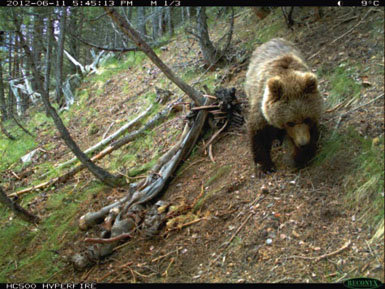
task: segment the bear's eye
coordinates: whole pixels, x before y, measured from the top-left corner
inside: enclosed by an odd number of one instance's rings
[[[288,121],[287,126],[292,127],[296,126],[295,125],[295,123],[293,122],[289,122]]]
[[[310,118],[306,118],[305,120],[304,118],[304,123],[309,125],[310,123],[311,125],[311,119]]]

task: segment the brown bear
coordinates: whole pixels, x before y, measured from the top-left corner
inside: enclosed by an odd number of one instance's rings
[[[261,168],[262,172],[270,172],[275,170],[270,153],[273,140],[278,138],[282,144],[283,139],[286,134],[293,148],[293,159],[296,167],[302,168],[312,159],[316,152],[319,135],[319,122],[322,112],[323,100],[318,90],[317,78],[313,73],[309,72],[309,68],[306,64],[302,55],[291,42],[281,38],[275,38],[258,47],[252,55],[246,76],[245,90],[249,100],[250,108],[247,122],[248,132],[250,139],[253,158],[257,172],[257,163]]]

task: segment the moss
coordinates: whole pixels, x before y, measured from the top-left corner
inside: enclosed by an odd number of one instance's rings
[[[11,165],[19,162],[21,157],[25,155],[29,152],[36,148],[37,144],[33,137],[28,135],[24,134],[17,137],[17,139],[13,141],[8,139],[1,135],[0,136],[0,156],[1,154],[0,170],[5,170]],[[20,162],[20,168],[24,165]]]

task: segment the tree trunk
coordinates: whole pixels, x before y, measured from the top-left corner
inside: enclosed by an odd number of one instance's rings
[[[56,76],[56,101],[59,105],[60,106],[64,104],[63,97],[62,85],[63,79],[62,73],[63,65],[64,42],[65,40],[65,28],[66,24],[67,8],[65,7],[63,8],[62,9],[62,14],[60,18],[60,30],[58,44],[57,55]]]
[[[125,21],[123,17],[114,10],[107,7],[103,7],[111,18],[124,33],[140,48],[163,73],[183,91],[195,102],[198,106],[202,104],[202,97],[201,93],[196,90],[192,87],[187,84],[173,73],[173,71],[165,64],[162,61],[155,53],[147,43],[142,39],[138,33],[129,23]]]
[[[44,87],[45,92],[49,95],[50,78],[51,70],[51,61],[52,57],[51,56],[52,52],[53,34],[53,28],[54,30],[53,24],[52,17],[53,16],[49,15],[47,21],[46,29],[47,45],[46,49],[45,66]]]
[[[9,34],[9,46],[8,51],[9,49],[8,58],[8,67],[9,75],[12,76],[13,76],[13,61],[12,52],[14,48],[14,47],[12,44],[12,39],[13,34]],[[10,83],[9,82],[8,93],[8,115],[9,117],[13,115],[14,115],[14,96],[12,91],[10,87]]]
[[[41,10],[35,10],[39,14],[34,16],[33,23],[33,26],[34,24],[33,30],[32,49],[35,63],[39,71],[42,71],[41,57],[42,51],[42,43],[41,41],[43,33],[43,14],[39,11]],[[32,83],[32,87],[34,91],[36,91],[37,85],[35,80],[33,80]]]
[[[0,188],[0,202],[10,209],[19,217],[25,221],[32,223],[38,223],[40,220],[40,218],[30,213],[23,208],[17,203],[11,200],[5,193],[1,187]]]
[[[19,49],[20,45],[19,44],[19,38],[16,34],[15,39],[14,51],[15,53],[13,61],[13,75],[12,73],[13,79],[19,78],[20,76],[20,68],[19,70],[20,61],[19,57],[16,56],[20,54]],[[16,112],[19,116],[22,112],[21,103],[19,90],[17,87],[16,90],[14,94],[14,99],[16,106]],[[16,28],[19,29],[19,27]]]
[[[41,80],[38,76],[38,72],[35,65],[31,52],[26,43],[20,30],[16,31],[20,38],[20,42],[24,50],[26,55],[31,61],[31,65],[33,76],[36,77],[38,84],[38,92],[41,94],[44,105],[49,114],[52,118],[62,138],[66,144],[76,156],[83,165],[96,177],[101,181],[106,184],[110,186],[114,187],[126,184],[126,183],[123,177],[119,177],[112,175],[100,167],[95,164],[83,153],[75,142],[70,135],[66,127],[54,108],[52,106],[49,100],[49,96],[43,88],[43,84]],[[18,22],[12,10],[13,18],[16,25]]]
[[[78,15],[81,11],[81,10],[74,8],[71,7],[70,12],[69,23],[69,27],[77,27],[71,32],[77,36],[81,35],[83,22],[79,21],[79,15]],[[79,56],[79,46],[80,48],[79,41],[74,37],[70,37],[68,42],[69,46],[69,51],[74,58],[76,59],[80,59]],[[71,74],[75,74],[79,73],[79,68],[71,62]],[[51,15],[48,16],[51,18]]]
[[[140,6],[141,7],[137,7],[137,23],[138,30],[142,37],[146,36],[147,35],[146,30],[145,13],[144,7]]]
[[[152,10],[152,19],[151,17],[152,25],[152,35],[153,41],[157,41],[157,40],[159,33],[159,28],[158,24],[159,20],[159,7],[153,7]]]
[[[172,35],[173,37],[174,31],[174,25],[172,19],[172,7],[168,7],[166,10],[167,19],[167,23],[168,31],[171,37]]]
[[[0,102],[1,120],[3,121],[7,119],[8,117],[8,116],[5,99],[4,88],[3,75],[2,64],[3,62],[1,58],[0,59]]]
[[[211,41],[209,37],[207,22],[207,16],[205,12],[205,7],[201,7],[199,8],[198,9],[197,26],[197,30],[199,37],[199,43],[203,56],[205,64],[209,67],[213,67],[217,61],[218,59],[217,51]]]

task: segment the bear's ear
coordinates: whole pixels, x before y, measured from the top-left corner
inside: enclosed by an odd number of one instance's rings
[[[274,78],[270,78],[267,83],[270,93],[274,100],[278,100],[282,97],[283,91],[283,84],[280,78],[278,77],[272,77]]]
[[[306,73],[304,76],[304,93],[313,93],[317,91],[317,89],[318,85],[316,76],[312,73]]]

